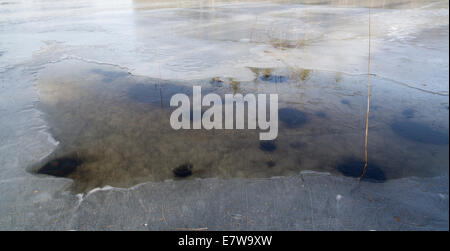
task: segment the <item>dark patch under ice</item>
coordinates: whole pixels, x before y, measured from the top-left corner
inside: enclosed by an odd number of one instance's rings
[[[346,105],[350,105],[350,101],[346,99],[342,99],[341,102],[342,104]]]
[[[176,178],[177,177],[183,178],[186,177],[191,176],[192,174],[193,165],[191,163],[187,162],[179,166],[173,170],[173,172]]]
[[[404,138],[410,140],[420,143],[428,144],[443,145],[449,145],[449,136],[448,132],[443,132],[433,128],[425,124],[411,121],[407,120],[401,120],[399,121],[395,121],[391,126],[391,127],[395,133]]]
[[[259,147],[262,151],[271,152],[275,151],[277,148],[276,143],[275,145],[275,141],[260,141],[260,143]]]
[[[36,173],[49,175],[59,177],[67,177],[71,174],[75,172],[78,166],[80,166],[83,162],[78,156],[74,155],[72,156],[67,156],[55,159],[50,161],[38,170]]]
[[[363,172],[365,163],[359,159],[354,157],[350,157],[337,164],[336,168],[345,176],[359,178]],[[379,182],[383,182],[387,179],[383,171],[380,167],[373,163],[369,163],[365,174],[362,179],[364,181]]]
[[[289,127],[296,128],[301,126],[306,123],[307,123],[308,119],[306,113],[303,112],[297,109],[288,107],[289,108],[283,108],[279,109],[278,116],[279,114],[279,120]]]
[[[415,114],[415,110],[410,108],[403,110],[402,113],[403,116],[408,119],[413,118],[414,118]]]

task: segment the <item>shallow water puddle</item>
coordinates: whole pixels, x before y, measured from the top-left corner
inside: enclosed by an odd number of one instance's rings
[[[186,179],[211,177],[226,178],[258,178],[295,175],[302,170],[326,171],[334,174],[358,177],[363,166],[357,156],[362,156],[365,102],[365,76],[352,76],[339,73],[340,82],[336,82],[336,73],[298,70],[277,70],[277,77],[284,71],[285,81],[276,84],[261,78],[261,71],[255,71],[255,81],[239,82],[226,78],[215,78],[198,81],[181,82],[155,79],[134,76],[116,67],[84,63],[74,60],[67,60],[59,63],[51,64],[39,72],[38,86],[41,100],[39,107],[44,113],[52,134],[60,143],[57,150],[40,166],[36,168],[37,173],[74,179],[74,191],[85,192],[96,187],[106,186],[127,187],[146,181],[162,181],[168,179]],[[448,111],[442,98],[406,89],[396,90],[397,86],[375,79],[373,90],[373,108],[369,140],[369,167],[366,180],[383,181],[387,179],[411,176],[432,176],[446,171],[448,164]],[[259,142],[259,130],[173,130],[168,122],[172,110],[169,106],[170,97],[177,93],[192,94],[192,85],[201,85],[204,92],[229,93],[279,93],[279,133],[275,141]],[[407,118],[410,113],[407,109],[414,109],[414,120]],[[429,100],[426,106],[420,105],[421,100]],[[420,131],[416,136],[409,136],[414,131]]]

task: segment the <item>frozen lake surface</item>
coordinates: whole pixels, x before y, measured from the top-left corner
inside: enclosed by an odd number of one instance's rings
[[[229,223],[226,217],[218,223],[217,216],[234,210],[247,217],[247,229],[448,229],[449,104],[448,25],[448,1],[428,0],[352,1],[177,1],[117,1],[0,1],[0,16],[0,187],[5,203],[0,203],[0,228],[101,229],[111,225],[113,229],[138,229],[148,222],[148,229],[167,229],[205,225],[211,229],[241,229],[242,224]],[[279,137],[273,142],[263,143],[258,140],[258,130],[176,131],[170,127],[168,102],[174,93],[191,94],[193,85],[200,85],[205,92],[225,93],[279,93]],[[369,169],[362,183],[355,182],[363,168],[367,83],[369,5],[371,16],[371,104],[369,135]],[[277,216],[271,216],[279,207],[274,206],[259,213],[242,209],[246,200],[236,186],[242,188],[249,197],[262,196],[251,205],[256,210],[264,201],[274,203],[273,197],[285,198],[287,208],[305,208],[302,212],[289,211]],[[138,216],[128,223],[101,213],[100,222],[85,225],[96,211],[92,206],[101,208],[107,205],[116,214],[132,213]],[[384,213],[374,213],[374,218],[364,218],[366,223],[348,218],[372,202],[386,208]],[[154,209],[160,211],[166,202],[176,213],[170,225],[152,220]],[[192,165],[192,175],[186,178],[174,177],[173,169],[187,163]],[[255,227],[248,226],[249,215],[255,217]],[[303,196],[295,197],[289,191],[294,191]],[[217,205],[209,197],[218,198]]]

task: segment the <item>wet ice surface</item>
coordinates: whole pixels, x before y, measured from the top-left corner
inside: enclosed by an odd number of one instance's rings
[[[17,1],[0,2],[0,114],[0,139],[1,187],[9,187],[14,180],[33,179],[27,186],[31,189],[49,179],[49,191],[58,187],[66,191],[65,180],[35,175],[38,168],[46,166],[49,173],[58,165],[67,167],[62,174],[75,181],[71,187],[78,192],[86,192],[93,188],[106,186],[127,187],[144,182],[217,177],[225,179],[236,178],[265,178],[275,176],[291,176],[305,170],[322,171],[341,176],[357,177],[363,150],[367,74],[367,1],[325,1],[239,2],[223,1],[104,1]],[[377,1],[372,11],[372,100],[369,135],[369,162],[372,168],[366,180],[378,183],[404,177],[424,177],[448,175],[448,1],[410,1]],[[280,93],[280,133],[276,141],[261,145],[256,131],[174,131],[168,125],[170,112],[167,103],[171,95],[178,92],[189,93],[193,84],[203,85],[204,90],[220,93]],[[174,169],[192,162],[192,174],[185,178],[174,177]],[[31,191],[38,201],[49,201],[51,192],[45,196]]]

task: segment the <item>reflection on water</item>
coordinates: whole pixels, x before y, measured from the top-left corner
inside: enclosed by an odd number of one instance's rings
[[[359,176],[363,166],[358,156],[362,156],[365,101],[365,76],[340,74],[341,79],[337,84],[335,72],[310,71],[307,82],[302,79],[302,69],[280,69],[288,79],[283,83],[277,84],[262,80],[255,71],[255,81],[239,82],[239,93],[279,93],[279,137],[274,141],[259,141],[257,130],[173,130],[168,122],[172,109],[168,105],[171,96],[176,93],[191,95],[193,85],[201,85],[204,92],[232,93],[236,91],[229,79],[222,80],[223,85],[219,87],[211,86],[211,78],[188,83],[133,76],[117,68],[68,60],[62,62],[51,64],[39,72],[40,107],[51,127],[51,133],[60,143],[59,148],[40,169],[39,173],[72,178],[77,192],[107,185],[126,187],[146,181],[161,181],[167,179],[184,179],[215,177],[222,178],[245,177],[249,178],[294,175],[303,170],[313,170],[354,177]],[[387,179],[411,176],[431,176],[446,172],[448,165],[448,113],[446,97],[420,92],[374,77],[373,84],[373,108],[369,138],[369,167],[366,180],[383,181]],[[408,109],[414,110],[414,117],[410,116]]]

